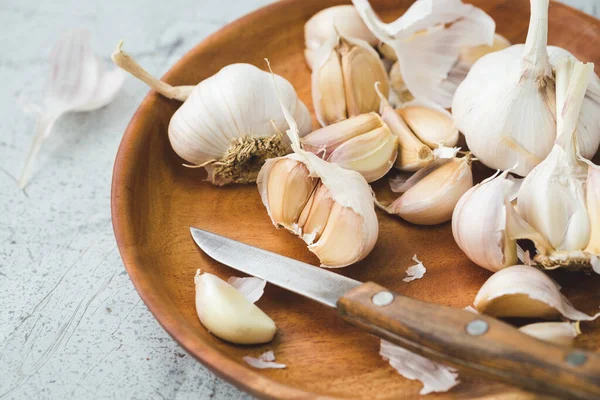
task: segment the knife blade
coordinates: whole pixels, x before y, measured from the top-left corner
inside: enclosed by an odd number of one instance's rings
[[[204,252],[215,260],[240,271],[266,280],[271,283],[337,309],[339,316],[365,331],[380,337],[430,359],[456,367],[475,376],[496,380],[534,392],[575,399],[600,399],[600,358],[598,354],[541,341],[526,335],[513,327],[491,317],[408,298],[371,282],[363,283],[326,270],[196,228],[190,228],[193,239]]]

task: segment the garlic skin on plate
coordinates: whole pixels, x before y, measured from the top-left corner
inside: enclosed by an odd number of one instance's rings
[[[230,64],[195,86],[184,86],[174,87],[154,78],[122,50],[121,42],[111,57],[114,63],[144,82],[164,96],[184,102],[171,119],[168,130],[169,140],[175,152],[194,167],[205,167],[209,175],[208,180],[219,186],[234,183],[246,183],[255,182],[260,168],[266,159],[284,155],[289,152],[289,142],[280,132],[284,129],[286,122],[280,107],[270,74],[250,64]],[[311,131],[311,118],[308,109],[298,98],[293,86],[281,76],[275,75],[282,101],[298,122],[299,134],[303,135]]]
[[[515,167],[513,172],[525,177],[534,167],[548,156],[557,137],[556,122],[556,85],[554,73],[559,61],[566,56],[574,58],[570,53],[563,49],[547,46],[549,0],[531,0],[531,17],[528,36],[525,45],[515,45],[503,50],[486,55],[477,61],[457,90],[452,103],[452,112],[458,128],[465,136],[469,148],[482,163],[493,169],[506,170]],[[591,158],[596,152],[600,143],[600,123],[597,116],[600,112],[599,81],[595,75],[585,100],[578,126],[579,149],[584,157]]]
[[[335,34],[316,51],[311,79],[313,103],[318,121],[323,127],[354,116],[379,110],[380,100],[374,88],[376,81],[381,83],[380,90],[387,97],[389,90],[386,70],[377,52],[365,41]]]
[[[350,169],[359,172],[369,182],[376,181],[385,175],[393,166],[398,154],[397,138],[388,127],[376,113],[372,112],[367,114],[363,114],[319,129],[305,136],[300,140],[304,149],[313,153],[332,163],[336,163],[346,169]]]
[[[313,68],[314,59],[318,49],[322,46],[333,36],[337,34],[341,35],[345,37],[359,39],[368,43],[369,45],[374,46],[378,44],[378,40],[364,23],[353,5],[340,5],[323,9],[311,17],[304,26],[305,46],[305,57],[309,68]]]
[[[416,98],[432,101],[446,108],[451,106],[456,84],[447,79],[463,48],[484,45],[492,46],[494,40],[495,24],[494,20],[480,9],[459,0],[418,0],[396,21],[384,24],[377,16],[367,0],[353,0],[354,5],[365,23],[378,39],[388,45],[394,50],[402,70],[402,77],[407,89]]]
[[[583,267],[591,267],[591,258],[597,256],[597,230],[599,224],[596,199],[597,191],[597,182],[595,178],[598,167],[578,156],[577,128],[588,85],[593,73],[594,64],[584,64],[567,57],[558,66],[556,72],[557,126],[558,138],[548,157],[534,168],[524,180],[518,192],[518,212],[530,226],[548,241],[544,247],[536,243],[537,256],[533,260],[547,269],[562,267],[578,268]]]
[[[318,257],[322,267],[331,268],[345,267],[363,259],[371,252],[378,238],[379,228],[370,187],[360,173],[326,161],[301,147],[296,122],[282,102],[282,108],[290,127],[287,131],[294,153],[283,157],[269,159],[261,169],[257,181],[257,185],[262,201],[275,227],[283,227],[301,237],[308,245],[308,249]]]

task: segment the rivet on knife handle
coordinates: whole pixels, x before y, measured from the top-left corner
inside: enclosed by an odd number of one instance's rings
[[[566,398],[583,399],[600,399],[600,355],[544,342],[526,335],[509,325],[490,317],[452,308],[419,301],[396,294],[374,283],[366,283],[348,292],[338,300],[338,313],[346,320],[362,329],[428,358],[469,371],[476,375],[500,381],[532,391]]]

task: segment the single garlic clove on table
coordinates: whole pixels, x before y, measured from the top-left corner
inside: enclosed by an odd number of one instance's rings
[[[500,270],[490,277],[479,290],[474,302],[474,306],[477,311],[496,317],[515,317],[549,319],[554,319],[562,316],[572,320],[594,320],[598,315],[590,316],[575,309],[571,304],[560,292],[559,286],[543,272],[533,267],[521,265],[516,265]]]
[[[353,39],[342,36],[332,36],[330,40],[319,49],[315,61],[312,77],[312,88],[313,102],[318,119],[323,127],[357,115],[378,111],[380,103],[379,98],[374,89],[375,82],[381,82],[381,91],[387,96],[389,92],[389,88],[386,71],[377,53],[368,43],[358,39]]]
[[[120,67],[146,83],[162,95],[184,102],[170,120],[168,130],[169,140],[175,152],[194,167],[205,167],[209,173],[208,180],[217,185],[255,182],[259,169],[267,159],[287,154],[289,150],[289,141],[280,133],[286,125],[273,84],[273,78],[266,72],[250,64],[230,64],[195,86],[174,87],[154,78],[121,49],[121,42],[112,56],[113,61]],[[293,87],[286,79],[276,75],[275,79],[280,90],[281,99],[297,120],[301,136],[311,131],[312,125],[309,111],[299,99]]]
[[[238,344],[259,344],[271,341],[276,333],[276,325],[268,316],[241,293],[233,287],[213,274],[198,272],[195,277],[196,297],[195,301],[198,317],[207,330],[221,339]]]

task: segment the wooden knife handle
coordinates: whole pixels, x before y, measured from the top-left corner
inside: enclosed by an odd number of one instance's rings
[[[392,292],[370,281],[350,291],[338,300],[338,311],[342,318],[366,331],[428,358],[471,372],[475,375],[499,381],[528,390],[569,399],[600,399],[600,355],[542,341],[522,333],[513,327],[491,317],[453,308],[415,300]]]

